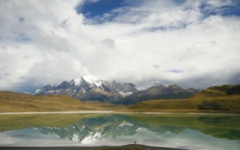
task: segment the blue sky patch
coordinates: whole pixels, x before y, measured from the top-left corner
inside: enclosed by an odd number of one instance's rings
[[[175,3],[179,5],[185,3],[187,1],[185,0],[174,0]]]
[[[200,6],[201,12],[204,16],[204,18],[206,18],[213,15],[219,15],[228,17],[229,16],[240,16],[240,0],[234,0],[233,2],[232,0],[232,5],[224,6],[213,9],[211,6],[206,3],[204,3]]]
[[[236,2],[237,5],[231,6],[227,6],[221,7],[221,10],[223,11],[220,12],[222,16],[240,16],[240,0],[237,4]]]
[[[95,2],[86,1],[83,6],[77,7],[76,9],[78,13],[83,13],[83,15],[87,18],[95,18],[99,16],[101,16],[107,13],[109,13],[113,10],[124,6],[127,4],[123,2],[126,0],[100,0]]]
[[[94,0],[85,0],[83,4],[77,7],[76,8],[77,13],[82,14],[84,15],[86,19],[92,23],[97,24],[101,23],[114,21],[114,19],[120,15],[121,15],[120,12],[114,10],[126,8],[133,6],[139,6],[143,2],[148,0]],[[199,8],[200,8],[201,12],[203,15],[202,19],[208,18],[210,16],[219,15],[228,17],[229,16],[240,16],[240,0],[233,0],[231,1],[231,5],[219,7],[215,7],[210,5],[207,1],[203,1]],[[184,28],[188,25],[184,24],[182,25],[184,26],[177,27],[173,26],[167,27],[158,27],[149,29],[145,29],[152,32],[157,31],[176,30],[174,29]],[[173,0],[176,5],[183,5],[186,1],[187,0]]]

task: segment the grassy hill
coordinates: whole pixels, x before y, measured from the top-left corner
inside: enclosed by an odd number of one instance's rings
[[[213,112],[234,113],[240,113],[240,97],[239,93],[238,89],[239,85],[225,85],[221,86],[217,86],[211,87],[200,92],[189,98],[184,99],[166,100],[152,100],[139,103],[135,105],[129,107],[128,109],[132,111],[147,111],[174,112]],[[229,95],[230,91],[235,91],[230,94]]]
[[[63,95],[39,96],[35,96],[21,93],[5,92],[1,91],[0,94],[0,112],[34,112],[55,111],[63,111],[84,110],[104,110],[109,109],[114,106],[113,105],[97,102],[82,102],[71,97]]]

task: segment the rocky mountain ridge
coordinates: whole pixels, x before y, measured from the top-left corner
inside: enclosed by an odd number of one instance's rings
[[[176,85],[171,85],[167,87],[162,85],[151,87],[145,90],[138,90],[135,84],[131,83],[122,83],[115,81],[109,82],[98,79],[92,76],[82,76],[82,77],[74,79],[70,81],[64,81],[57,85],[47,85],[40,89],[36,91],[35,95],[68,95],[82,101],[86,101],[95,100],[103,102],[107,102],[121,104],[131,104],[146,100],[154,99],[158,99],[165,98],[165,99],[172,98],[186,98],[199,91],[195,89],[184,89]]]
[[[177,85],[173,84],[168,86],[160,85],[151,87],[145,90],[135,92],[135,93],[127,97],[126,98],[123,103],[128,104],[134,104],[143,101],[147,100],[162,99],[172,99],[183,98],[187,98],[200,91],[200,90],[192,88],[186,89],[184,89]]]
[[[35,94],[38,95],[60,95],[58,94],[64,95],[68,95],[77,99],[84,101],[94,100],[113,103],[118,100],[123,98],[130,93],[132,93],[136,91],[135,85],[131,83],[118,83],[114,80],[111,84],[105,81],[96,78],[91,76],[82,76],[81,78],[77,78],[70,81],[64,81],[57,85],[47,85],[45,86],[41,89],[37,90]]]

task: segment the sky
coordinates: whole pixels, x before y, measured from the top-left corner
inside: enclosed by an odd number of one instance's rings
[[[57,84],[62,81],[66,81],[86,75],[91,75],[107,81],[116,80],[122,82],[132,82],[140,86],[156,82],[166,85],[177,84],[183,87],[205,88],[213,85],[230,84],[240,84],[240,1],[236,0],[33,0],[0,0],[0,90],[24,92],[31,92],[47,84]]]

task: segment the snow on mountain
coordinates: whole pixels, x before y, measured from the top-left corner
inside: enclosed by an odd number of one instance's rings
[[[83,76],[82,79],[88,83],[92,85],[94,85],[98,87],[102,87],[103,81],[96,78],[90,75],[86,75],[88,76]]]
[[[82,78],[77,78],[72,80],[74,84],[74,85],[79,86],[80,86],[82,82]]]
[[[75,85],[76,86],[81,86],[84,82],[91,86],[91,87],[96,86],[96,87],[100,87],[102,88],[103,83],[104,85],[103,81],[98,79],[93,76],[89,75],[85,75],[87,76],[83,76],[80,78],[76,78],[70,81],[70,83]]]
[[[54,86],[49,85],[45,86],[41,89],[37,90],[35,94],[42,95],[54,95],[61,94],[68,95],[77,99],[82,100],[89,100],[108,101],[112,101],[111,102],[122,98],[124,97],[113,88],[111,86],[108,82],[98,79],[92,76],[88,75],[89,76],[83,76],[79,78],[76,78],[68,82],[69,81],[64,81],[57,85],[52,85]]]

